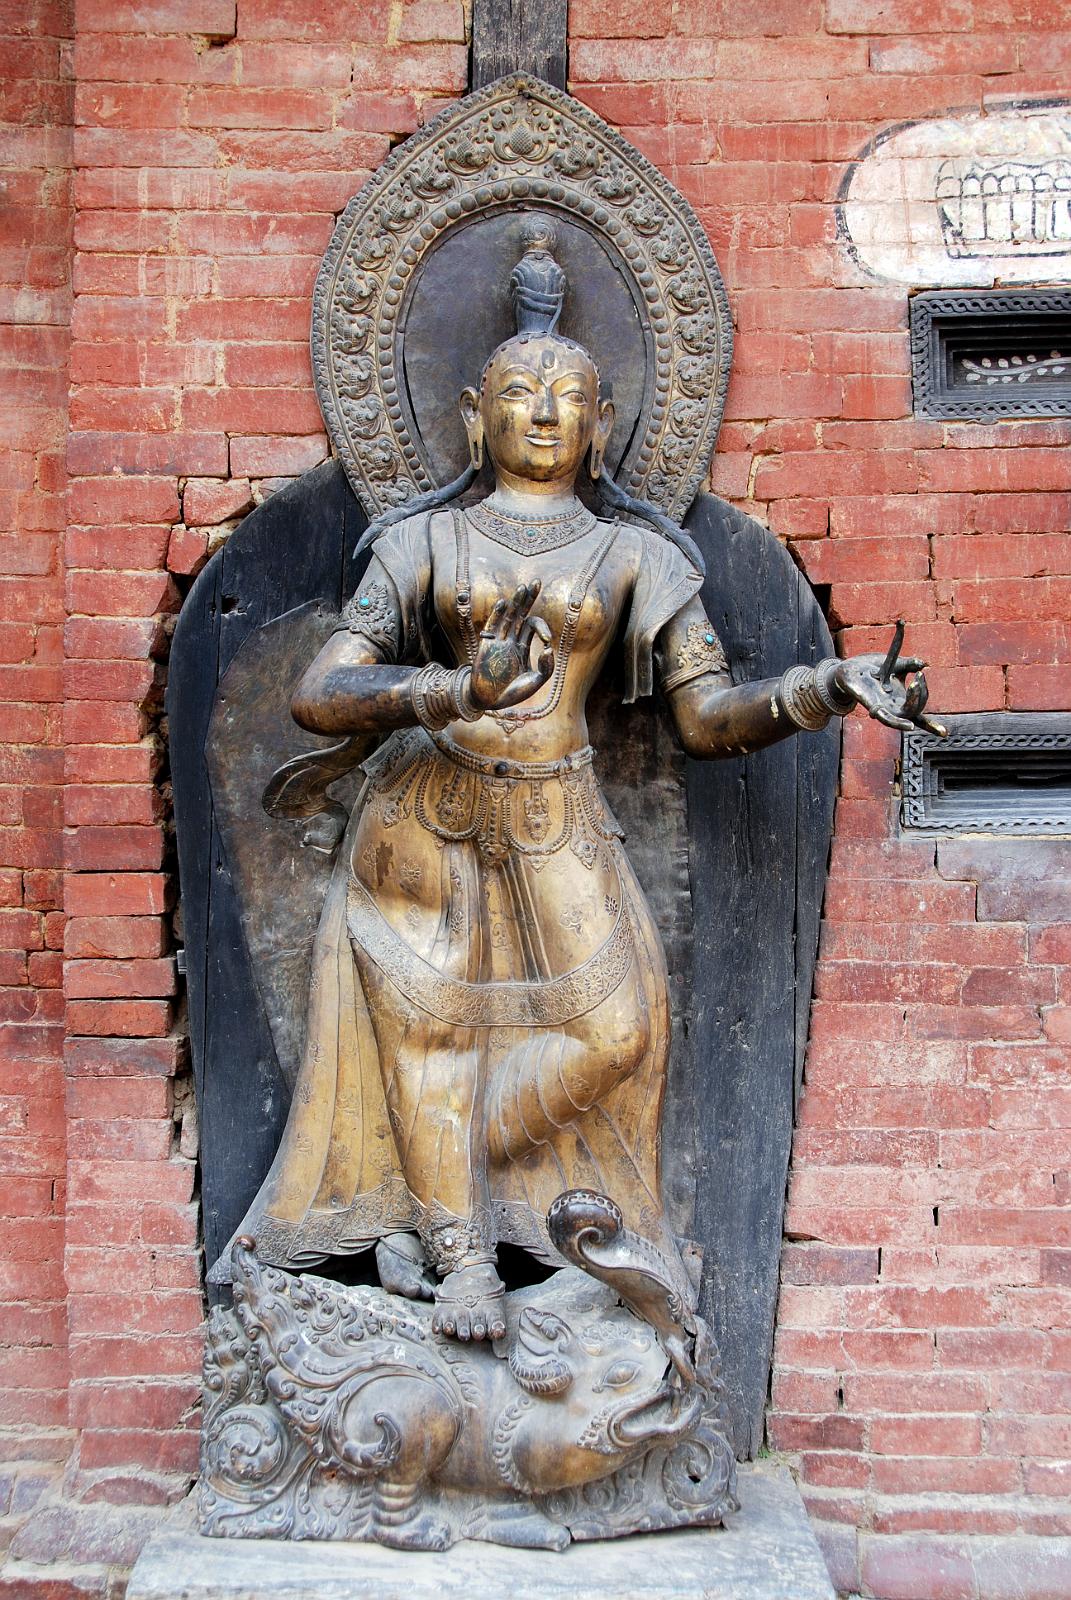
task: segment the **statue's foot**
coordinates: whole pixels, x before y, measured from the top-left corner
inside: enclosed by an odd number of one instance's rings
[[[410,1299],[433,1299],[435,1292],[435,1278],[428,1268],[423,1247],[416,1233],[397,1232],[381,1237],[376,1246],[376,1262],[382,1287],[390,1293],[395,1293]]]
[[[564,1550],[571,1541],[571,1535],[565,1526],[552,1520],[529,1503],[518,1503],[499,1505],[493,1503],[485,1508],[485,1515],[481,1532],[466,1535],[517,1548]]]
[[[450,1527],[442,1518],[429,1511],[418,1513],[401,1523],[382,1523],[377,1527],[375,1535],[377,1542],[390,1548],[405,1550],[421,1550],[439,1552],[449,1549],[454,1541],[454,1536]]]
[[[462,1267],[449,1273],[435,1289],[436,1308],[432,1320],[432,1330],[465,1341],[503,1338],[506,1330],[504,1311],[505,1286],[498,1277],[493,1262],[488,1261]]]

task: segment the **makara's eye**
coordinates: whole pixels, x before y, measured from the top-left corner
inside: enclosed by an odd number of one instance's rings
[[[623,1361],[615,1363],[604,1375],[602,1382],[604,1386],[622,1387],[631,1382],[637,1375],[639,1371],[638,1365],[632,1362]]]

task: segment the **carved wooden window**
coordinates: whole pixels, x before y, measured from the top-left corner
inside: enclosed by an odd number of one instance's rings
[[[905,827],[942,832],[988,832],[1029,835],[1071,833],[1071,714],[1067,713],[991,713],[949,716],[942,718],[949,730],[947,740],[918,731],[904,735],[902,753],[902,816]]]
[[[981,421],[1006,417],[1071,415],[1071,290],[1032,290],[1027,291],[975,292],[924,292],[911,300],[912,362],[915,412],[923,416]]]

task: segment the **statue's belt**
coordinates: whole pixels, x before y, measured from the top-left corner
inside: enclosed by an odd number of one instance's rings
[[[373,780],[387,779],[393,787],[408,769],[413,759],[437,752],[461,768],[488,778],[502,778],[508,781],[534,781],[562,778],[591,766],[595,753],[593,746],[587,745],[558,759],[542,761],[522,761],[484,754],[459,745],[442,731],[432,733],[420,728],[412,728],[394,734],[362,763],[362,770]]]
[[[533,762],[489,756],[468,749],[457,744],[442,732],[426,735],[440,752],[457,765],[485,776],[516,781],[528,781],[560,778],[591,766],[595,753],[592,746],[587,745],[556,760]]]
[[[347,914],[348,933],[355,951],[369,958],[404,997],[440,1021],[463,1027],[559,1026],[593,1009],[619,986],[634,960],[634,936],[628,904],[624,894],[616,922],[608,938],[584,963],[557,977],[539,982],[507,981],[472,983],[445,976],[415,952],[385,919],[369,890],[357,878],[350,878]]]
[[[421,826],[447,844],[472,843],[487,863],[500,864],[514,856],[540,863],[567,846],[589,872],[599,859],[599,846],[623,837],[600,792],[592,768],[593,751],[589,745],[556,761],[526,762],[486,756],[464,749],[439,734],[434,739],[422,729],[395,736],[363,766],[371,782],[370,808],[383,828],[391,829],[412,815]]]

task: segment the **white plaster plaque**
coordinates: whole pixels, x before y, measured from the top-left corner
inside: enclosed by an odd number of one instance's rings
[[[840,222],[857,262],[873,275],[905,284],[933,287],[986,286],[996,283],[1062,283],[1071,281],[1071,100],[997,106],[986,112],[915,122],[881,135],[851,168],[841,191]]]

